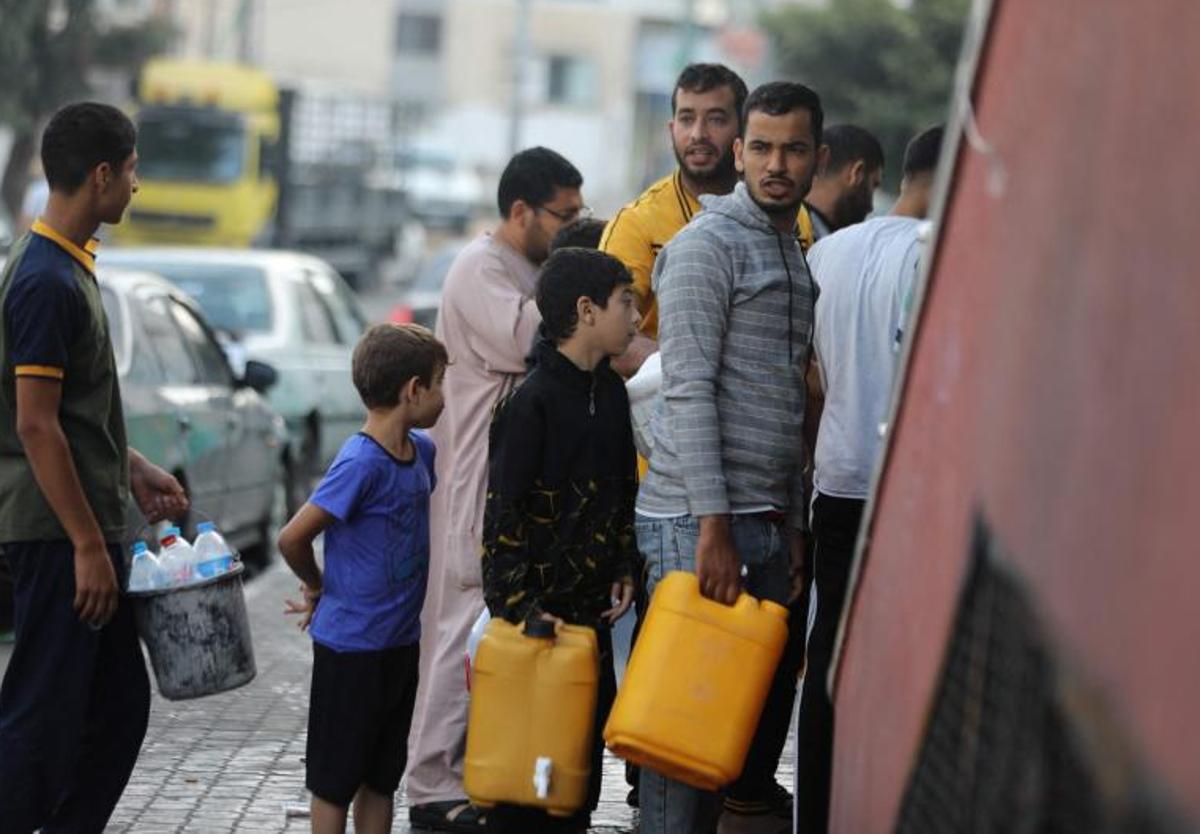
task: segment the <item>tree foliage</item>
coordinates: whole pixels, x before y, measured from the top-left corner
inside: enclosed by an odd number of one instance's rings
[[[15,216],[25,187],[28,167],[36,149],[38,131],[47,117],[62,104],[85,97],[90,93],[89,72],[93,67],[136,72],[148,57],[166,49],[174,33],[169,24],[155,18],[133,27],[102,26],[95,15],[95,0],[0,0],[0,83],[0,122],[13,130],[14,140],[0,186],[4,203]]]
[[[866,128],[879,137],[887,157],[887,182],[895,187],[906,142],[920,130],[947,119],[955,65],[957,61],[970,0],[913,0],[904,8],[892,0],[831,0],[823,6],[791,6],[767,15],[763,26],[771,35],[781,75],[808,84],[821,95],[827,123],[850,122]]]

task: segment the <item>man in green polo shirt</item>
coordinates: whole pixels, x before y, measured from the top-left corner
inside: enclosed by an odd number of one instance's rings
[[[188,503],[179,482],[126,445],[117,370],[94,268],[94,234],[101,223],[119,222],[137,186],[134,125],[120,111],[105,105],[84,103],[66,106],[55,114],[43,135],[41,155],[51,194],[44,215],[13,248],[0,283],[0,546],[15,578],[16,645],[0,691],[0,823],[2,831],[102,832],[131,774],[145,733],[149,706],[149,686],[129,604],[119,602],[125,571],[122,546],[126,502],[130,493],[150,521],[185,512]]]

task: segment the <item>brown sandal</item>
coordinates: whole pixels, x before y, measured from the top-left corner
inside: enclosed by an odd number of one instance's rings
[[[409,807],[409,822],[414,827],[455,834],[473,834],[484,831],[486,827],[486,811],[481,807],[473,804],[466,800],[452,800],[416,805]]]

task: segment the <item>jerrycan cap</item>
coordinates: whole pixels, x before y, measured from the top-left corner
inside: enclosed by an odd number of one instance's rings
[[[554,622],[536,617],[531,617],[525,621],[523,629],[523,634],[528,637],[540,639],[553,639],[556,635],[556,628]]]

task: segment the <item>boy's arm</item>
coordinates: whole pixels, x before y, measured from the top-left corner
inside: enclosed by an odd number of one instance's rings
[[[58,416],[62,393],[62,380],[18,374],[16,378],[16,430],[40,490],[66,532],[74,548],[75,586],[74,609],[82,621],[97,626],[107,623],[117,609],[119,592],[115,571],[110,560],[102,532],[85,494]]]
[[[495,418],[483,534],[482,576],[485,599],[492,615],[514,622],[522,622],[530,616],[541,612],[540,599],[530,588],[529,574],[532,557],[528,528],[533,522],[529,513],[529,497],[541,468],[541,444],[546,427],[541,411],[518,392]]]
[[[336,519],[333,515],[315,504],[306,502],[281,531],[278,542],[280,552],[289,567],[311,592],[319,594],[323,585],[323,576],[314,556],[313,541]]]

